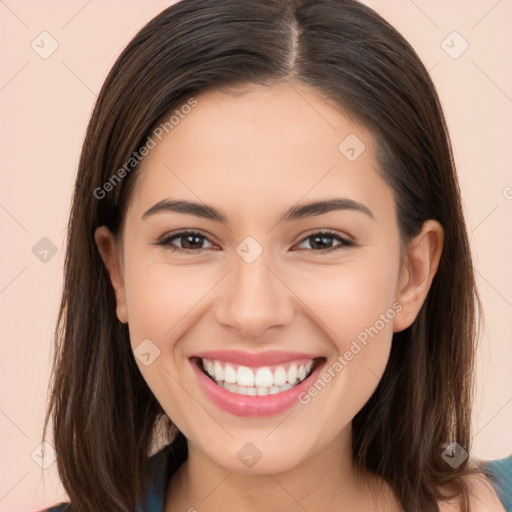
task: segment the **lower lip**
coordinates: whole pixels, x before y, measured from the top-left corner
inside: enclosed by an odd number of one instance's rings
[[[198,365],[201,362],[190,360],[202,388],[212,401],[221,409],[233,415],[245,417],[264,417],[280,414],[299,402],[299,395],[307,391],[311,385],[311,383],[316,381],[326,360],[321,361],[307,378],[299,384],[288,390],[276,394],[263,396],[249,396],[230,392],[218,385],[201,371]]]

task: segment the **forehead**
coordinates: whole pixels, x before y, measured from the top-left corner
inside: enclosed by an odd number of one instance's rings
[[[369,132],[331,103],[327,102],[311,89],[296,85],[283,85],[270,87],[259,86],[236,92],[211,91],[195,96],[195,106],[178,112],[159,138],[153,135],[156,145],[143,160],[134,195],[134,207],[139,213],[166,197],[184,197],[216,204],[220,208],[229,206],[240,214],[246,210],[250,215],[262,214],[271,204],[277,206],[328,195],[345,195],[356,201],[369,202],[390,198],[390,192],[376,171],[377,165],[374,155],[374,140]]]
[[[172,137],[168,137],[170,146],[179,147],[181,153],[189,159],[195,156],[202,161],[211,152],[216,154],[216,162],[240,163],[251,172],[257,169],[259,163],[267,164],[270,158],[275,159],[272,167],[278,168],[284,163],[288,164],[306,157],[309,164],[322,163],[329,157],[338,157],[340,138],[350,134],[356,134],[371,145],[369,133],[341,112],[341,108],[326,102],[314,90],[296,85],[288,84],[277,86],[256,86],[231,92],[212,91],[196,96],[196,106],[171,129]]]

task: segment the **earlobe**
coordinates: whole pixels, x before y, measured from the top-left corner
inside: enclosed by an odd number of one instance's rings
[[[419,312],[427,296],[434,277],[437,271],[443,247],[444,231],[439,222],[431,219],[424,223],[421,231],[409,244],[400,276],[397,300],[403,308],[394,318],[394,332],[400,332],[412,324]]]
[[[95,240],[101,257],[109,275],[116,297],[116,313],[120,322],[127,323],[128,319],[126,304],[124,281],[122,269],[122,257],[119,245],[111,231],[105,226],[99,226],[95,232]]]

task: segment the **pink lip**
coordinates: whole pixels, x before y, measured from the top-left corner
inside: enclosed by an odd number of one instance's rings
[[[276,365],[301,359],[313,359],[321,356],[303,353],[299,353],[279,351],[270,351],[258,353],[252,353],[235,350],[220,350],[218,351],[208,351],[196,354],[194,356],[204,359],[217,360],[250,367],[256,367]]]
[[[277,415],[288,409],[299,402],[299,395],[307,391],[312,384],[318,378],[325,363],[325,359],[320,362],[313,370],[309,377],[294,387],[288,390],[277,394],[264,396],[250,396],[230,392],[218,385],[211,379],[202,372],[199,366],[201,364],[199,359],[192,357],[190,361],[201,386],[209,398],[221,409],[236,416],[249,417],[261,417]]]

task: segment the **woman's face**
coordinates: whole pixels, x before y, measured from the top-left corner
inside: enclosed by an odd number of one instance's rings
[[[119,268],[111,260],[109,268],[116,291],[118,319],[129,324],[131,342],[141,374],[168,415],[194,447],[215,463],[234,471],[262,473],[286,470],[329,449],[349,443],[351,421],[375,390],[387,363],[393,331],[406,327],[401,293],[410,274],[401,270],[399,237],[393,193],[379,175],[371,135],[311,91],[297,85],[254,89],[237,96],[213,91],[195,97],[197,104],[159,139],[144,160],[116,246]],[[336,199],[338,207],[304,206]],[[169,206],[176,201],[195,204],[182,209]],[[201,371],[202,361],[218,383]],[[314,372],[300,384],[295,383],[310,371]],[[178,236],[184,229],[197,234]]]

